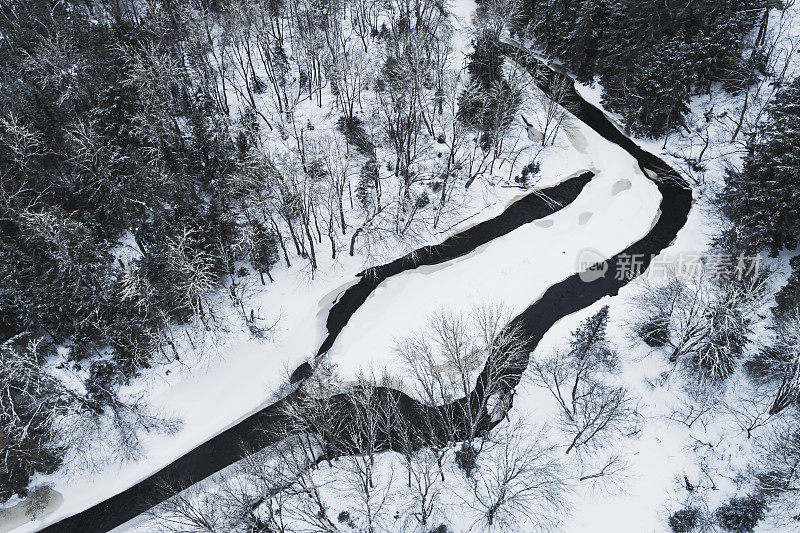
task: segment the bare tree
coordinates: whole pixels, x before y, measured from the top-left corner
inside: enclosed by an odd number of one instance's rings
[[[423,126],[432,136],[434,123],[429,105],[436,93],[437,84],[441,87],[441,81],[432,84],[430,80],[442,80],[448,53],[450,24],[442,7],[429,0],[393,0],[389,5],[389,23],[387,28],[390,34],[384,52],[382,74],[376,85],[379,108],[386,124],[386,132],[395,154],[394,172],[403,181],[398,200],[400,207],[398,227],[408,227],[409,213],[413,213],[416,202],[411,193],[412,185],[419,179],[413,166],[418,156],[418,139]]]
[[[377,382],[374,376],[366,377],[362,375],[348,393],[348,402],[352,415],[351,423],[346,427],[345,439],[352,445],[351,453],[337,464],[337,469],[344,474],[344,490],[358,502],[356,510],[365,531],[372,533],[386,528],[387,508],[393,492],[393,471],[379,473],[383,476],[378,479],[378,453],[381,449],[382,438],[385,438],[388,426],[387,414],[391,413],[391,406],[382,390],[377,387]]]
[[[259,0],[258,7],[254,10],[255,20],[255,44],[258,57],[270,82],[274,101],[282,118],[296,106],[300,98],[300,91],[293,97],[288,96],[297,78],[291,75],[289,61],[285,49],[285,35],[290,30],[288,18],[284,10],[280,9],[280,4],[269,0]]]
[[[800,428],[795,420],[787,419],[775,426],[775,430],[757,442],[760,462],[756,469],[759,489],[764,494],[770,498],[771,518],[782,528],[791,528],[796,521],[797,514],[800,510],[797,495],[800,490]]]
[[[163,481],[158,488],[158,493],[166,497],[162,503],[148,510],[147,514],[162,530],[176,533],[193,532],[201,532],[216,533],[224,531],[225,517],[221,512],[221,506],[216,505],[218,499],[206,493],[206,489],[201,485],[177,488]]]
[[[330,210],[336,213],[341,233],[345,235],[347,231],[344,209],[345,192],[350,189],[350,180],[353,170],[351,166],[353,162],[346,156],[346,148],[342,148],[342,139],[338,136],[330,136],[324,140],[325,149],[320,151],[320,156],[324,162],[328,184],[329,199],[333,202]]]
[[[334,368],[323,362],[318,365],[310,378],[304,381],[301,386],[301,394],[297,395],[293,401],[284,402],[284,414],[290,421],[288,425],[297,435],[296,439],[304,445],[309,457],[316,461],[320,459],[326,460],[328,465],[332,467],[332,460],[341,452],[339,448],[343,422],[342,407],[333,397],[341,386]]]
[[[504,401],[520,377],[527,361],[526,343],[521,328],[510,324],[510,314],[499,306],[484,305],[474,308],[468,316],[442,311],[431,317],[428,328],[398,343],[394,349],[412,376],[411,388],[428,405],[450,404],[447,408],[440,410],[442,419],[436,422],[447,428],[449,433],[464,432],[459,440],[473,441],[489,420],[503,416]]]
[[[327,26],[326,13],[316,9],[313,3],[307,0],[293,0],[287,3],[288,11],[295,22],[291,27],[291,49],[296,51],[295,58],[299,74],[299,91],[306,91],[309,98],[315,98],[318,106],[322,107],[322,90],[327,81],[324,76],[323,62],[326,45],[324,31]]]
[[[315,469],[316,459],[298,436],[287,434],[281,441],[260,451],[244,450],[245,457],[212,482],[204,482],[188,488],[164,485],[159,489],[166,498],[148,512],[159,527],[171,531],[274,531],[278,532],[305,531],[331,532],[337,530],[336,524],[331,520],[328,505],[323,494],[327,484]]]
[[[442,92],[440,112],[436,114],[437,125],[441,132],[440,137],[446,148],[446,157],[444,165],[440,172],[440,193],[438,209],[434,221],[434,228],[437,225],[453,190],[456,184],[456,178],[464,164],[462,150],[466,146],[468,138],[468,131],[457,115],[458,109],[458,94],[462,86],[461,72],[445,74],[442,80]]]
[[[39,471],[50,472],[60,465],[62,452],[57,431],[57,417],[89,409],[100,412],[100,406],[92,403],[67,387],[41,367],[40,359],[43,355],[40,351],[43,339],[30,339],[23,335],[19,335],[4,342],[0,347],[0,417],[2,421],[2,465],[3,481],[0,485],[0,497],[4,500],[16,493],[24,494],[27,481],[20,485],[15,480],[28,478],[31,473]]]
[[[568,108],[568,97],[572,88],[572,83],[571,79],[565,76],[554,76],[548,83],[548,93],[540,93],[538,99],[541,106],[541,113],[537,113],[540,129],[542,146],[552,145],[556,140],[562,125],[568,117],[569,113]],[[540,71],[542,76],[546,75],[544,71]],[[530,126],[528,130],[530,138]]]
[[[378,101],[385,120],[387,134],[395,153],[395,172],[402,180],[402,187],[399,195],[403,205],[407,206],[411,199],[411,187],[414,182],[412,164],[417,158],[417,140],[419,135],[420,123],[419,100],[415,92],[416,86],[403,83],[411,74],[411,66],[403,62],[398,62],[393,68],[392,79],[385,82],[383,90],[378,92]]]
[[[378,18],[382,12],[384,7],[382,4],[373,2],[368,0],[355,0],[350,4],[351,18],[351,24],[362,43],[364,52],[368,52],[368,46],[367,39],[378,32]]]
[[[689,386],[684,388],[686,393],[679,401],[677,405],[673,406],[666,418],[684,425],[689,429],[699,422],[704,427],[706,427],[710,417],[720,407],[721,401],[719,390],[712,388],[704,387],[694,382],[695,386]]]
[[[226,57],[227,35],[223,32],[217,32],[214,28],[214,17],[205,2],[193,2],[179,5],[183,8],[181,13],[187,32],[183,45],[187,65],[205,94],[209,96],[220,111],[226,115],[230,114],[230,105],[228,99],[228,64]]]
[[[414,521],[408,525],[422,532],[427,532],[436,521],[442,517],[439,508],[443,486],[440,480],[440,470],[438,458],[436,452],[429,448],[423,448],[411,454],[409,465],[409,470],[411,482],[408,487],[408,491],[411,501],[408,511]]]
[[[568,455],[572,450],[581,451],[603,446],[605,440],[616,435],[633,425],[636,419],[636,407],[623,387],[611,385],[609,378],[616,367],[617,355],[607,344],[605,333],[608,311],[607,305],[587,320],[573,332],[570,350],[559,349],[548,356],[534,359],[531,365],[533,380],[548,389],[559,405],[565,426],[570,435],[570,441],[566,451]]]
[[[367,68],[366,45],[363,50],[353,39],[354,27],[346,31],[343,19],[331,17],[325,32],[325,37],[328,49],[327,71],[336,100],[346,122],[353,123],[356,104],[361,104],[361,93],[365,83],[365,75]]]
[[[316,475],[316,460],[297,437],[287,436],[284,440],[260,452],[249,455],[238,464],[233,476],[223,484],[223,491],[234,503],[233,507],[243,509],[237,515],[245,517],[247,525],[266,527],[279,532],[287,530],[336,531],[336,526],[330,516],[330,511],[323,495],[328,483]]]
[[[256,95],[263,91],[264,82],[257,76],[255,69],[255,62],[257,58],[256,43],[257,30],[253,23],[257,20],[254,4],[248,2],[231,2],[226,8],[220,21],[223,33],[227,36],[227,45],[224,49],[225,54],[234,68],[230,81],[231,85],[248,107],[249,111],[260,116],[268,127],[272,128],[271,124],[256,100]]]
[[[518,531],[523,525],[526,530],[544,531],[556,529],[560,518],[566,509],[566,480],[562,473],[562,466],[554,457],[554,447],[548,444],[546,435],[541,431],[532,434],[521,425],[505,426],[502,433],[493,436],[493,444],[479,460],[478,467],[470,479],[472,496],[468,505],[480,515],[476,524],[491,530]]]
[[[613,453],[594,461],[585,461],[581,463],[581,472],[578,480],[581,482],[586,482],[590,484],[593,491],[615,491],[619,492],[619,485],[629,465],[621,455]]]
[[[322,237],[318,224],[318,200],[323,197],[321,189],[324,168],[316,161],[309,163],[292,155],[273,159],[270,175],[270,185],[274,195],[271,199],[275,205],[274,210],[279,213],[288,229],[298,255],[308,258],[313,272],[318,267],[314,235],[311,233],[316,233],[317,241],[321,243]]]
[[[213,269],[214,258],[210,253],[197,245],[195,230],[185,228],[175,237],[169,238],[167,243],[166,258],[167,266],[175,277],[177,289],[185,298],[186,305],[191,311],[193,315],[201,320],[207,329],[210,327],[207,318],[208,313],[213,317],[213,309],[208,299],[209,292],[215,286],[216,278]]]
[[[643,315],[637,326],[637,330],[644,340],[653,346],[666,346],[670,349],[669,360],[674,363],[681,362],[696,370],[698,379],[718,382],[731,375],[747,344],[751,321],[764,296],[765,278],[759,277],[737,281],[713,278],[707,269],[698,276],[679,276],[672,270],[668,271],[666,280],[657,284],[643,283],[633,302]]]
[[[764,7],[755,37],[752,43],[749,58],[743,61],[734,69],[729,69],[722,80],[723,84],[740,102],[737,106],[740,110],[720,118],[723,128],[731,132],[730,143],[736,143],[740,132],[751,133],[756,132],[764,117],[768,104],[774,97],[779,87],[783,86],[790,67],[791,58],[800,48],[800,40],[792,28],[795,23],[792,7],[796,0],[791,0],[783,3],[777,21],[770,22],[771,5]],[[743,150],[746,145],[747,139],[742,139],[737,142]],[[766,77],[760,73],[769,73]]]
[[[748,440],[752,437],[753,431],[766,425],[771,422],[773,418],[773,414],[770,410],[773,404],[773,399],[764,395],[757,389],[739,384],[734,391],[730,391],[731,398],[727,399],[723,404],[724,411],[728,413],[742,430],[746,432]]]
[[[769,411],[770,415],[777,414],[792,405],[797,404],[800,399],[800,312],[796,311],[787,317],[779,320],[775,328],[775,339],[771,344],[759,351],[756,355],[748,364],[749,369],[753,371],[756,378],[773,388],[772,396],[773,400]]]

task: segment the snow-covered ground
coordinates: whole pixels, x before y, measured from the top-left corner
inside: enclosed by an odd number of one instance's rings
[[[403,273],[382,283],[350,320],[326,356],[346,381],[363,372],[388,369],[402,381],[401,368],[392,349],[396,340],[422,329],[429,315],[441,309],[463,309],[486,302],[501,302],[512,314],[530,306],[545,289],[575,272],[579,253],[588,247],[608,258],[646,234],[658,216],[659,193],[628,154],[570,118],[555,145],[541,153],[541,186],[553,185],[585,169],[597,174],[573,204],[539,222],[528,224],[454,261]],[[320,265],[313,277],[302,267],[274,269],[274,282],[262,288],[255,275],[250,275],[251,294],[248,304],[265,323],[276,325],[265,339],[252,338],[233,308],[219,319],[228,325],[205,343],[202,350],[185,350],[180,361],[159,365],[125,388],[121,394],[134,396],[146,391],[148,402],[156,411],[182,419],[182,429],[176,434],[145,434],[140,460],[109,463],[92,473],[66,468],[50,476],[38,476],[33,485],[48,485],[63,497],[57,506],[35,521],[20,526],[16,531],[31,531],[89,507],[136,483],[215,435],[274,401],[285,389],[288,373],[314,355],[325,333],[324,322],[331,304],[371,258],[339,254],[335,260],[320,252]],[[742,489],[734,475],[752,458],[753,442],[724,414],[690,427],[670,419],[670,414],[685,402],[685,393],[676,377],[663,377],[668,368],[663,358],[626,334],[631,318],[627,299],[636,287],[630,284],[615,296],[559,321],[545,336],[533,356],[541,356],[562,343],[577,324],[605,303],[611,307],[610,335],[622,354],[620,378],[639,402],[642,421],[640,432],[613,444],[629,464],[623,479],[613,487],[593,491],[576,483],[571,489],[570,516],[557,530],[638,532],[667,531],[665,518],[685,502],[684,475],[696,483],[712,507]],[[463,205],[444,230],[432,231],[426,238],[435,243],[463,228],[496,215],[522,193],[517,189],[478,180],[466,194]],[[555,405],[547,390],[525,381],[518,387],[511,416],[534,427],[554,425]],[[712,231],[707,213],[696,208],[668,253],[704,251]],[[731,147],[719,132],[709,151],[708,183],[720,175]],[[696,141],[675,137],[667,142],[667,152],[679,154],[696,152]],[[466,531],[475,521],[470,512],[449,512],[451,530]],[[463,30],[475,5],[471,2],[456,2],[453,6]],[[383,471],[401,470],[400,458],[392,452],[381,457]],[[463,497],[456,488],[445,499],[445,509],[458,510]],[[119,531],[159,530],[139,518]],[[329,491],[327,497],[335,511],[347,508],[346,498]],[[599,87],[579,87],[588,101],[599,102]],[[710,97],[701,97],[692,104],[695,114],[700,117]],[[456,31],[460,53],[468,46],[467,32]],[[663,140],[643,142],[653,153],[661,153]],[[392,505],[405,510],[405,498],[400,494]],[[525,137],[521,123],[509,135]],[[728,102],[730,114],[735,113],[738,100]],[[525,113],[541,112],[531,103]],[[320,476],[336,476],[322,467]],[[227,308],[223,294],[218,309]],[[453,470],[447,477],[452,480],[460,474]]]
[[[579,168],[592,170],[597,174],[570,205],[545,218],[522,227],[477,249],[471,253],[443,264],[422,267],[393,276],[377,287],[339,335],[326,356],[344,378],[389,367],[396,376],[400,361],[393,351],[395,341],[422,330],[432,315],[443,309],[465,309],[499,301],[513,317],[534,303],[547,288],[577,272],[582,251],[592,250],[606,260],[647,234],[659,215],[660,195],[655,184],[643,174],[634,158],[573,118],[567,124],[573,136],[579,135],[587,141],[585,154],[565,147],[562,157]],[[564,175],[557,174],[549,178],[562,179]]]
[[[275,281],[262,287],[255,273],[239,281],[247,287],[245,305],[254,311],[261,325],[272,328],[264,338],[255,338],[222,290],[216,298],[215,313],[220,327],[209,333],[196,326],[177,327],[172,333],[181,358],[177,361],[158,363],[120,391],[120,398],[145,398],[151,409],[162,416],[179,419],[182,427],[176,434],[142,433],[138,460],[121,459],[102,442],[92,443],[92,448],[79,459],[66,458],[65,466],[52,475],[37,475],[31,486],[49,487],[55,495],[51,506],[35,520],[21,525],[16,521],[0,521],[0,531],[19,525],[15,531],[32,531],[76,513],[121,491],[150,475],[202,443],[273,402],[285,392],[289,374],[303,362],[312,359],[324,337],[327,313],[336,296],[357,280],[354,275],[373,262],[389,260],[406,252],[408,247],[423,244],[395,242],[377,255],[366,256],[358,253],[352,258],[344,250],[334,259],[323,249],[318,254],[319,267],[313,274],[305,261],[295,256],[292,268],[276,265],[272,272]],[[468,191],[457,191],[459,209],[424,236],[424,242],[438,242],[464,228],[497,215],[511,202],[529,192],[503,184],[506,179],[477,180]],[[585,167],[579,159],[565,158],[563,148],[557,147],[543,151],[541,157],[544,186],[557,183]],[[475,4],[464,2],[455,5],[454,63],[463,63],[469,40],[468,24]],[[328,93],[321,109],[308,100],[296,110],[297,115],[316,123],[318,132],[333,131],[336,117],[325,111],[334,106]],[[277,152],[287,150],[287,143],[277,133],[265,140]],[[509,136],[529,142],[522,122],[516,124]],[[123,256],[134,247],[122,243],[118,255]],[[506,178],[510,171],[507,164],[498,174]],[[19,500],[11,500],[6,507],[12,508]],[[527,161],[522,157],[516,171]],[[86,456],[95,461],[87,465]],[[69,379],[67,368],[62,377]]]
[[[365,267],[365,257],[351,257],[344,253],[333,260],[327,255],[319,254],[320,265],[312,278],[304,268],[275,268],[272,273],[275,280],[262,289],[256,275],[250,274],[253,296],[248,303],[267,324],[275,324],[272,332],[264,339],[252,338],[240,318],[220,294],[219,310],[228,309],[229,316],[221,315],[217,319],[228,324],[227,331],[216,331],[202,342],[202,349],[191,350],[184,340],[181,361],[158,366],[123,389],[120,396],[137,396],[146,391],[148,403],[155,412],[181,419],[182,429],[176,434],[149,433],[143,435],[142,458],[136,461],[112,462],[93,472],[63,469],[50,476],[38,476],[33,482],[34,486],[47,485],[63,497],[62,503],[50,512],[14,531],[32,531],[71,515],[99,502],[147,477],[200,444],[278,399],[285,390],[290,373],[302,363],[313,358],[326,333],[325,320],[335,297],[358,279],[354,276]],[[518,188],[493,187],[479,181],[473,185],[472,196],[462,210],[464,220],[442,232],[430,236],[433,242],[440,241],[464,228],[495,216],[522,194]],[[553,151],[553,166],[560,164],[557,151]]]

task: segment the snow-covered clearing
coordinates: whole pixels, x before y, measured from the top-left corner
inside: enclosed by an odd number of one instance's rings
[[[303,362],[312,359],[324,336],[328,309],[338,295],[355,281],[354,274],[370,264],[392,259],[425,242],[438,242],[462,229],[496,215],[517,198],[529,193],[507,183],[508,177],[528,161],[522,156],[515,168],[499,168],[496,179],[476,181],[468,191],[457,191],[459,210],[443,219],[438,229],[429,230],[417,242],[392,242],[383,250],[368,249],[370,255],[339,253],[335,260],[323,249],[318,254],[319,268],[312,273],[302,258],[294,257],[292,269],[277,264],[272,273],[275,281],[262,288],[256,273],[240,280],[245,287],[245,305],[254,312],[262,325],[272,328],[263,339],[251,335],[240,314],[221,290],[215,305],[218,327],[208,333],[193,325],[178,327],[172,333],[181,359],[157,364],[120,391],[120,398],[145,398],[154,412],[181,420],[181,429],[175,434],[144,433],[138,458],[121,458],[103,442],[93,442],[80,458],[68,459],[65,466],[52,475],[35,477],[32,486],[50,487],[57,502],[35,520],[20,526],[16,531],[32,531],[88,508],[140,481],[207,440],[275,401],[284,393],[289,374]],[[586,160],[572,155],[563,141],[558,146],[546,149],[541,154],[543,186],[550,186],[588,167]],[[328,92],[320,109],[307,100],[295,112],[315,125],[321,141],[334,127],[336,116],[324,110],[335,107]],[[475,5],[470,2],[457,3],[455,14],[454,63],[462,63],[469,43],[468,23]],[[522,122],[515,124],[508,137],[536,149],[529,141]],[[265,140],[277,154],[292,149],[276,132]],[[431,139],[427,164],[435,164],[435,139]],[[118,255],[123,256],[135,247],[122,244]],[[359,216],[353,209],[347,211],[348,218]],[[66,380],[72,371],[68,368],[61,371]],[[271,105],[263,95],[265,109]],[[382,161],[390,157],[379,152]],[[10,527],[20,524],[4,522]]]
[[[539,222],[528,224],[454,261],[399,274],[380,285],[351,319],[326,356],[344,380],[385,369],[402,381],[402,368],[392,350],[396,340],[423,329],[429,316],[441,309],[464,309],[486,302],[498,302],[514,315],[533,303],[546,288],[576,272],[579,253],[589,248],[609,258],[647,233],[657,217],[660,197],[654,184],[640,171],[633,158],[574,119],[568,119],[555,145],[541,153],[541,186],[546,188],[588,168],[597,174],[573,204]],[[279,397],[291,371],[314,355],[325,333],[324,322],[331,304],[373,257],[338,255],[335,260],[320,252],[318,269],[313,276],[302,266],[274,269],[275,282],[263,287],[251,273],[249,307],[275,330],[261,340],[250,336],[234,308],[218,319],[226,325],[198,350],[189,349],[187,341],[181,341],[181,360],[156,366],[121,392],[132,397],[147,391],[148,402],[155,410],[182,419],[182,428],[176,435],[146,434],[141,459],[107,464],[91,474],[64,469],[50,476],[39,476],[34,485],[50,485],[64,500],[50,512],[14,531],[31,531],[75,513],[129,487]],[[618,298],[606,298],[590,308],[560,320],[546,335],[533,356],[540,356],[562,343],[579,322],[605,303],[611,307],[610,336],[619,348],[622,362],[621,380],[639,402],[642,423],[639,432],[614,443],[614,449],[628,464],[623,478],[611,486],[590,488],[575,483],[570,494],[571,515],[557,529],[565,531],[667,531],[665,517],[685,502],[684,475],[693,482],[712,507],[745,487],[735,476],[752,458],[753,444],[727,415],[686,426],[672,415],[687,402],[678,376],[668,374],[664,356],[629,338],[627,327],[631,320],[628,299],[636,284],[623,288]],[[512,172],[506,168],[497,171],[495,185],[479,179],[465,195],[463,206],[442,228],[424,237],[435,243],[467,226],[492,217],[522,193],[504,182]],[[546,390],[525,380],[518,388],[510,416],[535,428],[554,425],[556,406]],[[704,209],[693,209],[689,221],[667,253],[703,252],[714,229]],[[460,512],[468,495],[456,485],[444,495],[443,510],[453,531],[468,531],[476,518],[468,511]],[[712,132],[706,176],[709,182],[719,177],[733,147],[722,140],[730,131]],[[395,453],[381,455],[379,485],[402,468],[402,459]],[[667,139],[667,153],[690,154],[697,151],[697,139],[675,138]],[[351,507],[348,497],[328,486],[325,497],[335,512]],[[408,496],[398,492],[390,503],[403,521],[408,519]],[[459,1],[452,6],[464,29],[475,4]],[[159,530],[141,518],[117,529],[121,531]],[[716,93],[694,100],[693,111],[699,118],[710,101],[722,97]],[[578,88],[589,101],[599,102],[599,88]],[[508,135],[529,144],[521,122]],[[455,31],[461,54],[468,46],[467,31]],[[660,153],[663,141],[639,141],[654,153]],[[338,471],[322,467],[317,475],[334,479]],[[461,475],[454,467],[446,474],[450,484]],[[317,122],[331,121],[316,111],[307,111]],[[524,112],[534,115],[542,110],[529,102]],[[550,436],[559,446],[563,437],[551,427]],[[401,255],[405,250],[397,246],[383,258]],[[728,102],[724,110],[734,114],[738,100]],[[572,458],[563,458],[568,468],[577,469]],[[226,309],[225,296],[220,294],[220,309]],[[98,453],[112,455],[98,443]],[[409,522],[386,524],[393,529]],[[785,267],[785,256],[776,265]]]
[[[353,316],[326,356],[345,378],[388,368],[396,378],[400,362],[393,352],[395,341],[422,330],[431,316],[441,309],[464,309],[498,301],[513,316],[533,304],[547,288],[578,271],[580,254],[590,248],[601,257],[609,258],[646,234],[658,216],[660,197],[656,187],[639,169],[635,159],[573,118],[567,126],[588,140],[585,155],[573,150],[564,153],[570,162],[595,171],[596,175],[573,203],[542,220],[526,225],[466,255],[441,265],[421,267],[392,277],[379,286]]]

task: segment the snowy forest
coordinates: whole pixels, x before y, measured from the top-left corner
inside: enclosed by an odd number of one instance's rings
[[[800,531],[800,4],[785,0],[0,0],[0,531],[268,532],[436,532],[497,531],[735,533]]]

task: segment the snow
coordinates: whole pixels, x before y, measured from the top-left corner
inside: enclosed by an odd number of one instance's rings
[[[392,349],[396,340],[421,330],[429,316],[442,308],[463,309],[489,302],[500,302],[513,314],[531,305],[547,288],[575,272],[579,254],[588,248],[608,258],[646,234],[657,218],[660,197],[654,184],[642,174],[633,158],[574,119],[569,119],[555,146],[542,152],[539,187],[551,186],[587,169],[597,174],[572,204],[539,222],[526,225],[451,262],[402,273],[383,282],[353,316],[326,356],[345,380],[386,367],[402,380],[402,368]],[[248,277],[252,295],[247,304],[275,330],[264,339],[252,339],[233,308],[222,318],[228,332],[203,344],[203,350],[190,350],[182,339],[182,361],[157,366],[121,392],[132,397],[146,390],[152,407],[182,420],[182,429],[175,435],[145,434],[141,460],[109,464],[92,473],[62,470],[51,476],[38,476],[33,485],[48,484],[64,501],[48,514],[13,531],[32,531],[75,513],[129,487],[220,432],[267,405],[283,394],[288,374],[315,353],[325,333],[324,323],[329,307],[371,258],[341,254],[334,260],[322,249],[318,255],[320,267],[312,276],[302,267],[274,269],[275,282],[262,288],[255,273]],[[627,474],[616,490],[594,491],[574,486],[571,516],[560,531],[667,531],[665,517],[684,503],[683,475],[701,481],[701,464],[709,462],[720,490],[703,492],[714,506],[736,492],[738,486],[730,477],[752,457],[752,446],[724,415],[692,428],[666,418],[686,397],[676,377],[661,379],[667,368],[662,356],[623,334],[630,317],[626,302],[636,285],[629,285],[615,298],[607,298],[588,309],[562,319],[544,337],[534,355],[541,355],[563,342],[578,323],[605,303],[611,306],[610,334],[623,356],[621,379],[639,401],[644,422],[640,433],[613,444],[629,463]],[[523,192],[477,180],[451,226],[426,236],[433,243],[467,226],[495,216]],[[556,412],[548,391],[524,381],[518,388],[511,417],[539,425],[551,424]],[[708,214],[695,208],[668,253],[704,251],[711,231]],[[456,47],[462,57],[469,45],[468,23],[476,5],[472,1],[454,3]],[[708,180],[720,175],[731,147],[723,141],[725,131],[715,133],[709,155]],[[697,139],[668,138],[671,153],[697,153]],[[331,121],[309,103],[297,112],[318,124]],[[466,530],[474,519],[468,512],[455,514],[454,531]],[[723,98],[718,93],[692,102],[696,119],[710,102]],[[579,91],[590,102],[599,103],[601,87],[579,86]],[[139,517],[118,531],[158,530]],[[117,251],[124,259],[136,255],[136,245],[128,238]],[[385,454],[381,459],[386,470],[401,469],[397,454]],[[692,448],[700,441],[718,443],[713,452],[701,453]],[[512,134],[531,145],[527,129],[520,122]],[[327,494],[335,511],[347,507],[341,496]],[[660,153],[663,141],[640,141],[653,153]],[[448,503],[454,509],[461,505],[455,492]],[[218,309],[230,308],[221,294]],[[396,245],[391,251],[396,257],[404,251]],[[190,328],[179,328],[176,334],[188,334]],[[336,475],[322,467],[320,475]],[[784,266],[789,257],[781,257],[778,264]],[[727,108],[734,114],[736,101]]]
[[[497,215],[513,200],[527,193],[513,187],[497,186],[479,179],[454,202],[462,204],[456,215],[444,219],[440,229],[431,231],[419,242],[388,242],[383,250],[371,250],[372,256],[357,255],[351,258],[343,249],[333,260],[321,244],[318,251],[319,269],[311,274],[305,259],[294,256],[291,270],[277,264],[272,273],[275,281],[262,288],[256,272],[238,281],[247,285],[245,307],[253,309],[263,327],[275,326],[265,338],[257,339],[250,335],[243,320],[222,291],[216,298],[215,311],[220,328],[209,334],[196,325],[177,327],[172,331],[181,360],[157,364],[120,391],[120,398],[138,398],[144,395],[153,411],[164,417],[180,419],[182,429],[173,434],[153,432],[141,435],[142,446],[139,460],[121,460],[105,442],[98,442],[82,457],[68,458],[63,468],[51,475],[37,475],[31,485],[48,487],[63,500],[53,509],[13,531],[32,531],[74,514],[132,486],[214,436],[275,401],[284,394],[290,373],[303,362],[312,359],[324,337],[327,312],[337,296],[358,279],[353,276],[369,264],[390,260],[423,243],[440,241],[464,228]],[[326,91],[321,109],[308,99],[296,108],[298,123],[313,122],[321,140],[332,130],[336,117],[328,111],[334,107],[331,95]],[[456,62],[463,62],[464,50],[469,44],[469,34],[464,31],[474,7],[459,10]],[[578,166],[565,164],[554,157],[542,163],[554,183],[569,176]],[[125,261],[139,256],[138,248],[129,234],[113,252]],[[291,147],[276,131],[266,141],[274,153],[287,152]],[[68,368],[57,371],[80,385],[81,377]],[[232,116],[236,116],[236,97],[231,96]],[[522,136],[522,126],[518,125],[515,135]],[[264,108],[271,109],[271,104],[265,100]]]
[[[657,218],[660,198],[656,185],[641,172],[634,158],[590,129],[572,122],[570,128],[577,128],[588,141],[586,155],[567,151],[570,164],[578,164],[597,173],[573,203],[536,224],[528,224],[461,257],[440,265],[424,266],[392,277],[380,284],[353,316],[325,356],[345,378],[390,367],[394,376],[401,365],[393,350],[396,341],[422,330],[430,316],[442,309],[466,309],[486,303],[500,302],[509,313],[516,315],[536,301],[547,288],[578,271],[579,257],[584,250],[593,249],[606,260],[647,234]]]
[[[585,248],[592,248],[608,258],[648,232],[657,215],[660,198],[655,185],[642,174],[634,159],[575,120],[569,135],[563,134],[559,145],[543,156],[540,187],[553,185],[588,168],[597,174],[572,204],[537,224],[526,225],[454,261],[401,274],[382,283],[351,319],[326,357],[337,366],[344,380],[384,366],[398,370],[392,351],[393,341],[422,327],[428,315],[443,307],[462,308],[488,301],[500,302],[513,313],[531,305],[545,289],[576,271],[578,254]],[[170,365],[171,375],[151,375],[129,387],[133,390],[147,390],[150,404],[182,419],[183,428],[177,435],[146,434],[143,460],[110,465],[93,475],[43,476],[37,482],[48,483],[65,498],[61,506],[37,521],[24,525],[19,531],[32,530],[82,510],[136,483],[196,446],[274,401],[291,371],[314,354],[322,340],[327,309],[338,294],[355,281],[351,275],[363,266],[362,259],[340,256],[336,263],[326,258],[312,281],[304,271],[282,269],[274,271],[275,282],[260,292],[254,309],[269,322],[279,319],[273,338],[261,343],[235,331],[205,351],[219,352],[219,356],[201,355],[194,359],[184,358],[181,366]],[[485,207],[477,216],[452,228],[451,232],[493,216],[522,193],[509,189],[499,191],[503,199]],[[569,138],[587,146],[584,154],[570,148]]]

